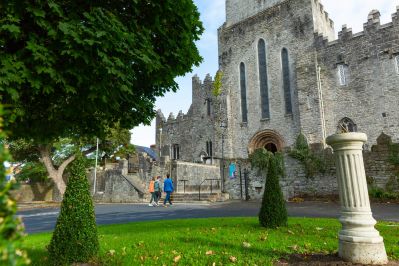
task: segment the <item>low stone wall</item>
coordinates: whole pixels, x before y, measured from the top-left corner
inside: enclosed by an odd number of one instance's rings
[[[104,183],[104,189],[96,190],[96,193],[93,197],[96,202],[111,203],[122,203],[141,202],[145,200],[145,195],[141,195],[129,182],[122,174],[121,170],[107,170],[104,172],[97,172],[97,183]],[[92,173],[90,179],[93,180]],[[90,182],[93,184],[93,181]],[[93,191],[93,188],[90,189]]]
[[[285,177],[279,181],[285,198],[300,197],[305,195],[318,197],[325,196],[338,195],[338,186],[333,154],[330,148],[322,150],[317,147],[314,151],[318,157],[324,158],[325,164],[325,172],[316,174],[313,178],[306,177],[304,166],[298,160],[294,159],[285,153],[284,157],[285,169]],[[394,189],[398,190],[399,175],[399,167],[392,164],[389,158],[392,156],[390,147],[392,146],[391,138],[383,133],[377,140],[377,144],[372,146],[370,150],[364,150],[363,153],[366,176],[374,185],[385,189],[389,180],[396,180]],[[250,199],[262,199],[265,182],[265,178],[258,173],[256,169],[252,169],[248,160],[235,160],[233,161],[226,161],[225,176],[226,176],[225,183],[226,190],[230,195],[230,199],[245,199],[245,170],[247,170],[248,182],[248,194]],[[228,171],[227,166],[232,162],[236,163],[238,175],[233,179],[228,179]],[[241,183],[240,180],[240,168],[241,170]]]
[[[16,201],[21,203],[23,202],[46,201],[52,201],[53,199],[53,183],[33,183],[29,184],[21,184],[20,186],[17,190],[13,191],[12,190],[12,195]]]
[[[185,186],[185,192],[197,192],[200,184],[202,183],[201,188],[202,191],[209,191],[211,187],[211,181],[203,181],[206,179],[220,179],[220,170],[219,166],[193,163],[181,162],[177,161],[172,163],[172,168],[171,175],[176,185],[176,190],[178,193],[182,193],[184,188],[184,182],[181,180],[187,180]],[[212,181],[212,187],[214,191],[220,191],[221,187],[220,182]]]

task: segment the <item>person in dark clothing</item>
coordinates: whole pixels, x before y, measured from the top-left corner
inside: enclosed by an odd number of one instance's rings
[[[165,197],[163,206],[166,207],[166,202],[169,202],[170,206],[172,205],[170,198],[171,193],[174,191],[173,183],[171,179],[169,173],[168,175],[167,173],[166,178],[164,181],[164,189],[163,189],[166,194],[166,197]]]

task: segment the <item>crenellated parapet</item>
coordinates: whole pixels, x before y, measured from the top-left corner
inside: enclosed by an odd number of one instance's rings
[[[352,29],[345,24],[342,27],[341,31],[338,32],[338,39],[331,41],[323,34],[318,33],[318,32],[314,34],[314,45],[319,48],[337,45],[342,45],[346,43],[350,43],[359,39],[360,38],[377,39],[377,36],[386,34],[387,30],[388,31],[396,32],[399,27],[399,21],[398,16],[399,10],[399,6],[398,6],[395,13],[392,16],[392,22],[381,24],[381,13],[377,10],[371,10],[367,17],[367,21],[363,25],[363,31],[357,33],[353,33]],[[313,1],[319,1],[315,0]]]

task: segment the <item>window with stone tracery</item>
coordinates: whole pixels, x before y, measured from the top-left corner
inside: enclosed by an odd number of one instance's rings
[[[341,86],[343,86],[347,85],[347,69],[348,69],[347,65],[341,64],[339,65],[338,66],[338,72],[339,82]]]
[[[337,129],[337,133],[344,133],[353,132],[357,132],[357,126],[350,118],[346,117],[339,121]]]
[[[396,72],[399,76],[399,56],[398,54],[395,58],[395,62]]]

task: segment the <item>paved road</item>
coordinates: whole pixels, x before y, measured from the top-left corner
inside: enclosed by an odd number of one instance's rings
[[[97,224],[101,225],[133,222],[138,221],[195,218],[218,217],[237,217],[256,216],[260,206],[260,202],[231,202],[227,203],[203,204],[176,204],[170,208],[156,207],[150,207],[145,204],[104,204],[96,205],[96,216]],[[33,233],[49,231],[53,230],[59,213],[59,208],[41,208],[18,212],[17,214],[22,217],[27,233]],[[297,217],[328,217],[335,218],[339,217],[339,205],[335,203],[311,202],[305,202],[301,203],[287,203],[289,215]],[[394,221],[399,222],[399,204],[372,204],[373,217],[378,220]]]

